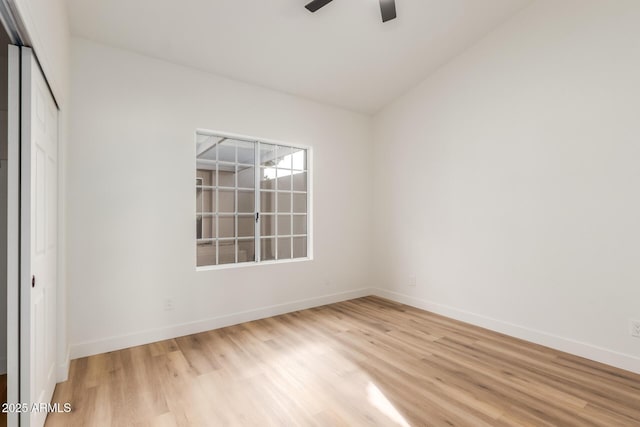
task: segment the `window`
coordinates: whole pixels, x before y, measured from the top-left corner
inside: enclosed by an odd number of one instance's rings
[[[275,262],[309,257],[309,185],[308,152],[303,148],[226,136],[198,131],[196,141],[196,231],[197,267],[270,261]]]

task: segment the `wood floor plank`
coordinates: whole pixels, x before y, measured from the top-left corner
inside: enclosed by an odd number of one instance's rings
[[[74,410],[69,414],[49,414],[46,426],[470,426],[640,426],[640,376],[377,297],[366,297],[96,356],[72,361],[69,381],[57,385],[53,402],[70,402]]]

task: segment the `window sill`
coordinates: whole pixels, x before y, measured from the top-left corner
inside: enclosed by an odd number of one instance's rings
[[[209,266],[204,266],[196,267],[196,272],[209,271],[223,270],[230,269],[237,269],[247,267],[252,267],[273,265],[295,263],[310,261],[314,259],[311,257],[304,257],[306,258],[301,258],[282,260],[277,260],[256,262],[252,262],[238,263]]]

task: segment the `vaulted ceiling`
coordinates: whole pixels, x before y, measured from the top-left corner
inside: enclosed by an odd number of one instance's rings
[[[67,0],[73,35],[78,36],[224,76],[364,113],[374,113],[418,83],[431,73],[533,0],[396,0],[398,19],[381,23],[378,0],[336,0],[314,14],[304,9],[305,0]]]

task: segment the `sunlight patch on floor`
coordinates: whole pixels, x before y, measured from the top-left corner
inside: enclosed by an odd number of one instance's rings
[[[376,385],[371,382],[369,382],[367,386],[367,392],[369,403],[398,425],[404,427],[411,427],[408,423]]]

